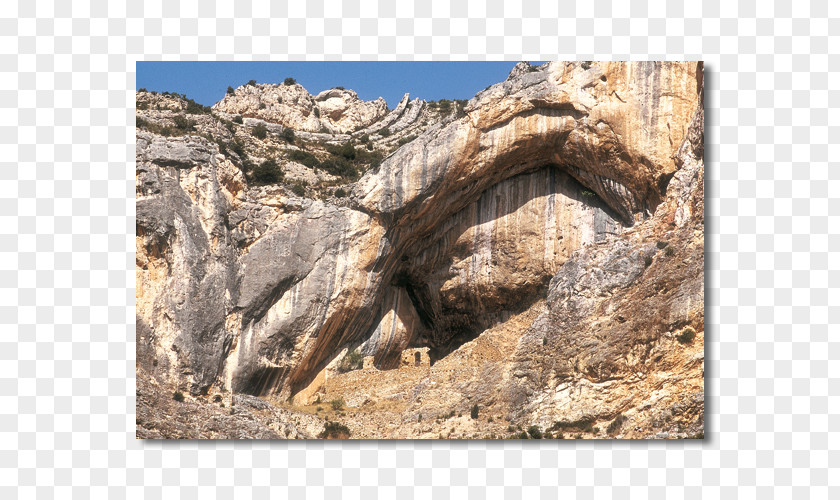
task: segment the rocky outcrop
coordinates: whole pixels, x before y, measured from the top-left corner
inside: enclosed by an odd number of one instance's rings
[[[323,130],[333,133],[348,133],[371,124],[388,114],[387,103],[381,97],[373,101],[362,101],[354,91],[337,88],[326,90],[313,97],[301,84],[286,85],[282,84],[255,84],[241,86],[214,105],[213,109],[220,112],[257,118],[297,130],[316,132]]]
[[[516,68],[509,79],[475,95],[460,116],[452,113],[397,150],[348,189],[351,195],[343,200],[300,200],[279,187],[252,188],[214,144],[199,137],[168,138],[138,133],[138,363],[157,380],[198,394],[227,391],[308,402],[329,389],[336,365],[351,348],[372,359],[372,370],[397,369],[407,348],[427,348],[432,372],[449,373],[456,359],[485,364],[471,354],[479,344],[494,354],[492,365],[473,365],[449,398],[477,402],[515,421],[538,421],[547,429],[555,419],[605,421],[629,415],[641,435],[664,426],[659,419],[669,411],[684,429],[703,429],[696,417],[698,393],[702,417],[703,245],[702,66],[692,63],[583,62]],[[245,114],[307,131],[321,127],[304,111],[316,107],[336,131],[410,130],[428,112],[422,101],[405,98],[388,116],[377,105],[356,109],[355,93],[333,89],[313,97],[300,86],[244,86],[213,107],[220,112]],[[416,418],[412,404],[439,391],[417,380],[402,415]],[[691,345],[674,339],[688,327],[699,333]],[[679,373],[665,384],[658,374]],[[494,329],[505,332],[494,345]]]

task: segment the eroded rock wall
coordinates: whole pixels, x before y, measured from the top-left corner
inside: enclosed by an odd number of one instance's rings
[[[138,134],[138,354],[138,359],[156,378],[198,393],[214,388],[260,395],[291,396],[307,387],[349,348],[357,347],[381,369],[396,364],[407,347],[428,347],[438,357],[544,296],[549,283],[579,249],[598,245],[651,217],[671,194],[670,177],[681,179],[679,214],[670,218],[685,227],[696,213],[687,184],[698,176],[676,172],[681,166],[702,164],[702,159],[674,161],[699,105],[698,66],[693,63],[552,63],[533,71],[523,72],[476,95],[465,108],[465,116],[451,116],[396,151],[354,185],[348,201],[296,200],[282,190],[248,188],[213,144],[198,137],[174,138]],[[315,98],[294,86],[245,86],[213,107],[221,112],[250,114],[307,131],[321,127],[304,110],[323,104],[321,116],[343,131],[385,122],[416,121],[423,105],[404,98],[399,113],[389,114],[375,106],[366,112],[348,107],[348,92],[330,91]],[[638,261],[623,270],[637,272]]]

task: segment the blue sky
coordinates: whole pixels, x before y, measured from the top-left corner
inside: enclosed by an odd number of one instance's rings
[[[361,99],[372,100],[382,96],[391,108],[395,107],[405,92],[425,100],[453,99],[468,99],[487,86],[504,80],[517,61],[493,62],[468,61],[460,62],[415,62],[411,61],[387,62],[342,62],[338,61],[318,62],[183,62],[150,61],[137,63],[137,88],[182,93],[204,105],[211,105],[222,99],[229,85],[235,88],[253,79],[260,83],[280,83],[287,77],[293,77],[313,95],[327,89],[339,86],[355,90]],[[532,64],[540,64],[544,61],[531,61]]]

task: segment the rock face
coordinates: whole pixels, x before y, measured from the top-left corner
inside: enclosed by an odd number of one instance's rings
[[[499,433],[510,422],[571,429],[592,433],[585,424],[618,422],[611,435],[643,437],[665,432],[687,435],[703,431],[703,89],[702,63],[556,63],[535,67],[518,64],[508,79],[477,94],[461,111],[442,116],[348,187],[343,199],[301,199],[278,186],[252,187],[234,164],[237,159],[203,136],[169,137],[137,132],[137,253],[138,367],[157,383],[196,395],[241,393],[303,404],[333,395],[355,401],[396,398],[393,408],[350,425],[353,437],[437,437],[420,414],[441,415],[476,404],[498,416]],[[250,116],[298,130],[354,132],[354,138],[386,128],[403,138],[431,116],[423,101],[404,99],[390,115],[383,101],[361,102],[353,91],[334,89],[313,97],[299,85],[242,86],[212,108],[219,112]],[[339,374],[338,364],[351,349],[370,359],[362,370]],[[430,366],[401,374],[410,348],[428,355]],[[416,422],[381,436],[382,418]],[[455,435],[472,436],[468,419]],[[383,134],[376,146],[395,140]]]
[[[337,88],[326,90],[313,97],[301,84],[286,85],[257,84],[241,86],[212,107],[221,112],[258,118],[297,130],[318,132],[324,129],[328,132],[337,133],[351,132],[370,125],[388,113],[387,104],[383,98],[372,101],[361,101],[354,91]]]

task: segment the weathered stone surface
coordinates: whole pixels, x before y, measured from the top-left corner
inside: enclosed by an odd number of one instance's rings
[[[329,132],[343,133],[350,132],[369,125],[388,114],[387,104],[383,98],[372,101],[361,101],[354,91],[335,88],[321,92],[316,96],[312,96],[301,84],[287,85],[258,84],[238,87],[233,94],[226,95],[224,99],[213,106],[213,109],[221,112],[258,118],[297,130],[317,132],[324,128]]]
[[[194,396],[230,391],[305,403],[339,396],[351,402],[359,421],[350,425],[353,437],[440,436],[439,428],[421,419],[446,417],[453,409],[468,413],[472,403],[497,419],[489,431],[503,433],[510,422],[550,428],[555,421],[590,420],[605,426],[620,414],[629,418],[620,431],[625,437],[702,433],[703,293],[703,148],[702,67],[694,63],[591,63],[517,65],[508,79],[477,94],[460,114],[436,114],[421,101],[404,98],[393,112],[359,101],[354,92],[335,89],[311,97],[300,85],[245,85],[213,107],[220,112],[250,115],[239,128],[224,128],[215,117],[203,114],[197,128],[221,144],[236,136],[245,146],[244,158],[199,136],[169,137],[137,132],[137,264],[138,366],[161,387],[177,387]],[[348,198],[312,199],[292,193],[290,185],[252,186],[240,168],[246,158],[255,164],[307,146],[278,140],[285,127],[314,131],[327,121],[331,130],[366,134],[388,127],[394,136],[373,139],[372,148],[384,148],[411,134],[420,134],[347,188]],[[363,370],[340,374],[335,367],[351,348],[370,359]],[[415,347],[427,351],[432,366],[404,371],[403,353]],[[469,436],[482,431],[467,418],[446,435]],[[262,120],[273,122],[264,141],[246,133]],[[678,342],[675,336],[688,326],[698,333],[691,343]],[[287,177],[324,182],[321,172]],[[177,103],[148,119],[170,119]],[[232,422],[216,419],[208,435]],[[337,144],[351,137],[326,135]],[[249,431],[268,437],[266,429],[255,427]],[[300,133],[303,142],[320,135]]]

